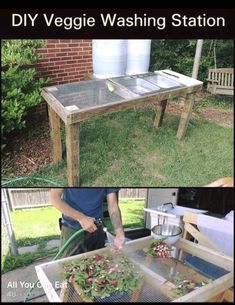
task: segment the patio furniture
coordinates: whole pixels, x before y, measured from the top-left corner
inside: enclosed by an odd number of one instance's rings
[[[209,69],[207,81],[208,81],[207,86],[207,91],[213,94],[233,96],[234,94],[234,69],[232,68],[217,68],[215,69]]]

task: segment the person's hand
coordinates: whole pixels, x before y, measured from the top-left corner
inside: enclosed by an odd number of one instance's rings
[[[97,228],[94,222],[95,220],[95,218],[87,216],[84,215],[79,221],[81,225],[84,230],[90,232],[88,233],[92,233],[97,230]]]
[[[120,250],[121,250],[125,242],[125,236],[123,231],[121,231],[117,233],[115,238],[114,241],[114,245],[115,249],[119,251]]]

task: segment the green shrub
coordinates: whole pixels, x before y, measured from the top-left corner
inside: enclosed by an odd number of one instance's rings
[[[197,40],[180,39],[176,40],[168,39],[162,39],[158,40],[152,40],[150,71],[165,69],[169,69],[186,75],[191,76],[193,68],[194,59],[196,47]],[[216,40],[205,39],[203,42],[202,52],[201,54],[199,71],[198,75],[198,79],[205,82],[208,74],[208,68],[214,68],[216,63],[216,67],[219,68],[233,67],[233,40]]]
[[[46,84],[47,80],[43,78],[39,78],[33,65],[41,56],[35,52],[37,48],[43,46],[45,42],[42,40],[2,40],[2,70],[1,74],[2,82],[2,108],[1,112],[2,120],[2,129],[1,129],[3,144],[2,149],[6,142],[7,136],[11,131],[24,128],[26,123],[25,121],[25,117],[29,108],[38,104],[41,102],[40,91],[41,87]]]

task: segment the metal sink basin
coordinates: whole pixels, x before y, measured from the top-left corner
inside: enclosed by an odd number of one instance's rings
[[[138,95],[140,95],[149,94],[160,90],[161,88],[158,86],[152,83],[147,81],[142,78],[136,77],[123,77],[119,78],[111,79],[115,82],[125,87],[132,92]]]
[[[130,98],[128,94],[128,90],[122,90],[118,91],[114,85],[111,89],[109,83],[105,80],[89,80],[91,81],[77,82],[55,86],[48,87],[48,91],[53,93],[55,97],[62,105],[68,109],[80,110],[105,104],[121,101]]]
[[[160,74],[156,74],[158,73],[155,74],[146,76],[145,78],[143,75],[143,79],[148,81],[154,84],[155,85],[159,86],[160,88],[167,89],[179,87],[183,86],[178,82],[172,79],[166,77]]]
[[[162,207],[162,206],[155,208],[145,208],[145,211],[152,213],[150,214],[161,215],[166,216],[179,217],[183,216],[185,212],[201,213],[205,213],[209,211],[199,209],[191,208],[175,205],[173,209],[171,206],[166,206]]]
[[[206,213],[207,211],[205,210],[190,208],[185,207],[181,206],[175,206],[174,208],[170,207],[167,207],[166,213],[172,214],[176,216],[183,216],[185,212],[202,213]]]

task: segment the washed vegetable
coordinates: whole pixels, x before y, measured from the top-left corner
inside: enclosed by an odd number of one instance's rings
[[[147,252],[148,255],[157,257],[162,258],[167,258],[171,256],[171,251],[172,251],[171,247],[167,245],[164,241],[164,239],[158,239],[156,240],[155,240],[151,243]]]
[[[173,280],[173,281],[176,286],[176,287],[171,289],[172,292],[178,296],[178,297],[183,296],[198,288],[199,288],[207,284],[212,281],[211,279],[207,279],[199,282],[197,282],[191,279],[187,279],[184,275],[180,274],[176,274],[176,275]]]
[[[115,293],[124,293],[132,291],[138,288],[138,284],[141,277],[141,274],[137,271],[135,266],[131,263],[127,257],[119,253],[117,258],[109,254],[102,255],[98,254],[75,260],[63,266],[64,268],[63,276],[70,281],[73,279],[81,288],[84,294],[80,297],[87,297],[91,299],[108,297]]]

